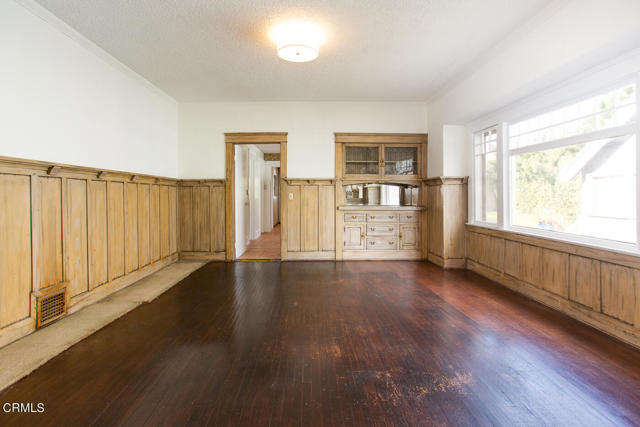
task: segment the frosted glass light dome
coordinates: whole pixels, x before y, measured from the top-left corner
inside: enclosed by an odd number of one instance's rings
[[[278,26],[273,29],[271,35],[276,42],[278,55],[282,59],[293,62],[308,62],[317,58],[319,54],[319,46],[323,39],[322,31],[312,24],[307,22],[289,22]]]

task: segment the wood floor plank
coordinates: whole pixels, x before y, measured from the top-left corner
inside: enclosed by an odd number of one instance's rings
[[[281,255],[280,248],[281,243],[280,224],[277,224],[270,233],[262,233],[262,235],[248,244],[246,250],[238,259],[243,260],[279,260]]]
[[[634,425],[640,418],[640,352],[572,319],[525,298],[468,271],[445,271],[425,262],[211,262],[150,303],[142,305],[56,357],[0,395],[2,402],[44,402],[44,414],[2,414],[2,425],[32,425],[37,422],[55,425],[482,425]]]

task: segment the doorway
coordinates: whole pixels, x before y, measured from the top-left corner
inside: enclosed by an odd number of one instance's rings
[[[279,176],[280,164],[280,144],[247,144],[235,146],[235,166],[236,180],[235,184],[236,204],[236,229],[235,246],[237,260],[269,260],[280,259],[279,188],[279,179],[273,179]]]
[[[286,176],[286,133],[225,133],[227,155],[226,180],[227,193],[226,208],[226,260],[280,260],[285,240],[282,224],[284,218],[281,200],[282,185]]]

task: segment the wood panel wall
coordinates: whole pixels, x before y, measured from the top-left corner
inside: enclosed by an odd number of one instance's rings
[[[427,252],[426,256],[428,260],[444,268],[464,268],[466,263],[465,256],[466,251],[465,226],[467,219],[467,177],[438,177],[425,180],[422,191],[426,191],[426,205],[427,209],[426,218],[426,236],[423,236]]]
[[[640,261],[638,257],[520,234],[474,226],[467,226],[468,251],[467,256],[467,268],[592,326],[635,346],[640,347]]]
[[[307,180],[297,179],[286,179],[285,188],[282,194],[282,202],[286,211],[286,230],[287,248],[286,259],[291,260],[314,259],[335,259],[335,181],[312,179]]]
[[[69,297],[69,313],[74,311],[134,282],[177,259],[177,180],[41,162],[7,158],[0,159],[0,346],[32,331],[35,326],[35,309],[31,294],[66,281]]]
[[[179,249],[181,258],[202,259],[225,259],[225,180],[206,180],[194,181],[186,180],[179,183],[178,190],[179,244]]]

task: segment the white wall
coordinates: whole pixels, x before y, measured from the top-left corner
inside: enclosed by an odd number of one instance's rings
[[[236,211],[236,257],[240,256],[245,252],[250,241],[259,238],[263,230],[263,207],[265,175],[265,168],[264,153],[254,145],[236,145],[235,150],[235,191],[236,197],[235,201]]]
[[[224,132],[257,132],[261,131],[288,132],[287,162],[288,178],[327,178],[335,176],[334,157],[334,132],[406,132],[411,133],[427,131],[427,120],[426,103],[362,103],[340,102],[307,102],[239,103],[181,103],[179,107],[179,177],[184,178],[224,178],[225,173],[224,164],[225,155]]]
[[[0,155],[173,177],[177,177],[177,105],[175,101],[108,55],[41,7],[29,0],[1,0],[0,5],[0,125]]]
[[[263,178],[263,191],[262,204],[263,208],[262,213],[262,232],[270,232],[273,230],[274,216],[273,210],[274,196],[273,198],[274,190],[274,185],[273,181],[272,168],[276,168],[280,167],[280,161],[267,161],[264,163]]]
[[[468,134],[465,126],[453,125],[442,125],[443,155],[443,163],[442,167],[446,172],[446,176],[466,176],[468,175],[466,166],[468,162]]]
[[[464,159],[456,159],[457,148],[447,152],[443,129],[443,125],[464,125],[529,96],[542,91],[583,71],[619,56],[630,50],[640,46],[640,26],[637,21],[640,14],[640,0],[564,0],[553,2],[529,22],[481,57],[476,60],[472,67],[453,81],[429,102],[430,146],[429,175],[449,175],[470,174]]]
[[[250,230],[249,187],[249,146],[237,145],[235,148],[235,220],[236,233],[235,234],[236,256],[239,257],[245,252],[247,245],[250,240],[249,235]]]
[[[262,232],[262,196],[264,165],[264,153],[254,146],[250,150],[251,161],[250,173],[251,187],[251,196],[250,200],[251,218],[251,222],[250,239],[253,240],[259,238]]]

